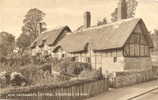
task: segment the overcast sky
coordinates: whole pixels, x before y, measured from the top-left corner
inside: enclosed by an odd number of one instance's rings
[[[109,21],[110,19],[110,15],[113,11],[114,9],[117,5],[118,0],[0,0],[0,31],[6,31],[11,33],[18,37],[21,32],[21,28],[23,24],[22,21],[24,18],[24,16],[30,8],[38,8],[44,12],[46,13],[46,15],[44,19],[48,26],[48,30],[50,30],[56,27],[66,25],[70,26],[72,30],[76,29],[79,26],[83,24],[83,14],[86,10],[91,11],[92,19],[92,24],[96,24],[96,22],[105,16],[106,16]],[[156,28],[158,29],[158,0],[141,0],[137,1],[139,2],[136,13],[136,16],[142,18],[146,24],[148,28],[148,30],[152,30]]]

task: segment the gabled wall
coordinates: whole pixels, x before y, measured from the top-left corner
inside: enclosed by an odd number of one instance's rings
[[[53,44],[53,45],[50,46],[44,43],[45,44],[41,47],[37,46],[36,47],[32,49],[32,55],[34,55],[38,53],[42,53],[46,51],[50,54],[53,55],[55,54],[52,52],[54,48],[58,43],[60,41],[67,35],[69,35],[66,33],[69,33],[70,35],[71,31],[70,29],[66,27],[67,28],[63,29],[59,36],[57,37]]]
[[[152,64],[150,54],[150,49],[149,44],[147,40],[148,36],[147,38],[146,36],[141,25],[142,24],[138,24],[133,32],[127,41],[124,47],[124,53],[123,53],[125,57],[124,60],[125,64],[124,69],[127,70],[145,70],[150,69],[152,68]]]

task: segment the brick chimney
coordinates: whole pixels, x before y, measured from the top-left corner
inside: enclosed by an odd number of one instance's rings
[[[84,14],[84,28],[87,28],[91,26],[91,13],[88,11],[87,10]]]
[[[39,35],[41,32],[42,27],[42,23],[38,23],[37,26],[37,34]]]
[[[120,0],[118,4],[117,13],[117,20],[126,19],[127,19],[127,7],[126,0]]]

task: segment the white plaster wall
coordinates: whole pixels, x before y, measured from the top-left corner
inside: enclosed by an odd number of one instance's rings
[[[102,57],[102,61],[101,64],[97,64],[97,68],[101,67],[102,64],[102,72],[104,73],[108,71],[108,72],[112,72],[123,71],[124,69],[124,57],[117,57],[117,61],[115,63],[114,61],[114,57]]]
[[[123,69],[128,70],[143,70],[152,69],[152,64],[151,57],[125,57],[124,62],[125,60],[125,68]]]

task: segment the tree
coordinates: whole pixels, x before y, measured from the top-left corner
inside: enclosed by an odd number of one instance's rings
[[[32,41],[29,40],[32,40],[31,37],[32,39],[31,35],[23,33],[17,38],[16,44],[18,48],[19,47],[21,52],[21,56],[25,50],[29,47]]]
[[[44,13],[40,10],[36,8],[32,8],[34,9],[30,9],[25,16],[24,21],[23,19],[24,26],[22,28],[22,32],[24,33],[28,33],[32,35],[33,39],[32,41],[36,39],[34,38],[38,38],[36,37],[40,35],[39,34],[46,30],[46,24],[47,23],[43,22],[43,18],[45,15],[45,13]]]
[[[104,18],[100,21],[97,22],[97,26],[107,24],[107,22],[106,17]]]
[[[154,36],[155,34],[158,38],[158,29],[154,29]]]
[[[135,16],[136,6],[137,8],[138,4],[137,0],[128,0],[127,3],[127,18],[130,18]]]
[[[5,32],[1,32],[0,35],[0,53],[1,55],[0,56],[6,56],[12,53],[14,49],[15,45],[15,38],[12,34]]]
[[[112,17],[111,18],[112,23],[113,22],[117,21],[117,8],[116,7],[114,11],[111,15]]]
[[[30,9],[25,16],[24,20],[23,21],[24,24],[22,28],[22,32],[20,36],[18,38],[16,43],[17,45],[20,49],[22,54],[23,54],[23,53],[31,44],[39,35],[41,33],[45,31],[46,29],[46,24],[47,23],[43,22],[43,18],[45,15],[45,13],[44,13],[40,10],[36,8],[32,8],[34,9]]]
[[[154,45],[154,51],[158,51],[158,29],[155,29],[153,33],[152,35],[151,33],[151,37],[153,41]]]
[[[138,6],[138,1],[136,0],[128,0],[126,1],[127,7],[127,18],[130,18],[135,16],[136,7]],[[113,22],[117,21],[117,9],[119,8],[115,8],[114,12],[112,12],[111,17],[112,15],[111,21]]]

